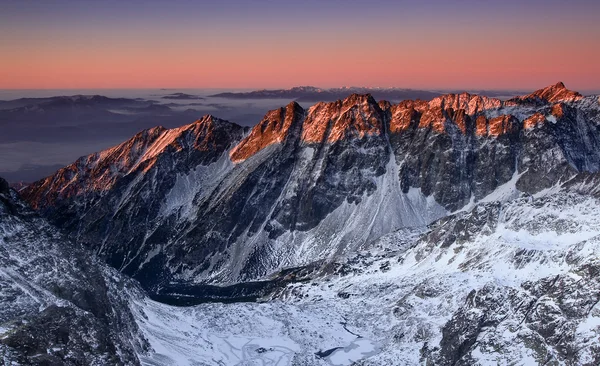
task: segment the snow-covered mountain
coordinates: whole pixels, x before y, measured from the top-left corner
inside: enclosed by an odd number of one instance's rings
[[[402,231],[383,236],[368,250],[354,253],[312,272],[306,281],[295,283],[260,303],[207,304],[177,309],[147,300],[135,303],[148,317],[139,323],[155,352],[143,356],[146,363],[193,365],[195,361],[201,364],[360,365],[596,365],[600,360],[600,228],[599,199],[558,188],[535,195],[521,194],[519,198],[478,204],[470,210],[449,216],[433,224],[424,235]]]
[[[375,101],[370,95],[352,95],[341,101],[317,104],[305,111],[296,102],[268,113],[248,134],[238,125],[209,116],[187,126],[171,130],[156,128],[142,132],[121,145],[82,159],[20,192],[25,199],[69,235],[94,250],[112,266],[142,282],[145,287],[157,293],[165,284],[216,283],[224,284],[258,279],[281,268],[299,266],[363,248],[382,236],[399,229],[420,228],[450,213],[482,199],[513,179],[518,191],[533,194],[583,172],[598,172],[600,165],[600,113],[597,97],[584,97],[560,83],[528,95],[506,101],[464,93],[444,95],[429,101],[404,101],[396,105]]]
[[[118,304],[108,318],[121,317],[120,323],[109,320],[111,334],[122,335],[119,341],[134,350],[136,358],[125,359],[125,364],[164,365],[245,365],[266,364],[289,365],[394,365],[423,364],[446,365],[529,364],[594,365],[600,361],[600,282],[597,277],[600,270],[600,209],[595,175],[586,175],[534,195],[517,193],[514,179],[478,204],[446,217],[425,228],[393,232],[378,239],[369,249],[347,254],[333,261],[295,270],[295,280],[265,295],[257,302],[209,303],[188,307],[175,307],[148,299],[121,275],[85,257],[75,266],[69,260],[83,252],[33,214],[11,218],[5,192],[2,196],[4,205],[0,227],[9,234],[14,219],[31,231],[18,239],[5,233],[3,241],[3,297],[18,293],[4,310],[0,339],[4,360],[33,361],[42,356],[61,362],[65,349],[73,350],[65,362],[72,365],[82,345],[107,331],[102,320],[80,326],[75,314],[56,318],[51,314],[38,324],[35,314],[78,307],[80,286],[88,286],[86,274],[100,268],[109,289],[109,300],[100,304]],[[85,362],[101,364],[107,355],[105,349],[94,344],[86,349]],[[44,229],[53,234],[56,252],[44,245]],[[89,312],[79,311],[80,316],[95,319]],[[29,344],[43,345],[30,352]],[[5,321],[25,317],[26,322]]]
[[[370,95],[354,95],[333,103],[319,103],[306,110],[295,103],[268,113],[251,131],[211,116],[177,129],[154,128],[142,132],[117,147],[81,159],[19,193],[44,217],[38,217],[19,203],[22,214],[9,213],[14,204],[5,204],[0,229],[8,234],[20,227],[30,227],[20,240],[31,248],[24,255],[10,234],[1,238],[6,258],[18,256],[17,269],[40,256],[57,259],[83,256],[90,264],[73,264],[55,272],[51,267],[28,267],[22,283],[47,289],[45,276],[76,278],[82,281],[56,280],[86,288],[87,271],[98,271],[108,287],[106,305],[122,318],[109,333],[115,348],[128,350],[132,361],[148,365],[351,365],[474,365],[518,364],[594,365],[600,363],[600,177],[600,98],[584,97],[560,84],[505,101],[467,94],[448,94],[428,101],[376,102]],[[89,249],[110,265],[140,281],[148,296],[124,276],[85,256]],[[0,344],[5,345],[15,328],[13,323],[0,323]],[[84,306],[51,290],[53,303],[64,299],[87,312]],[[18,202],[15,192],[4,188],[1,202]],[[46,248],[47,234],[51,233],[58,251]],[[24,311],[40,312],[22,301]],[[3,288],[16,288],[13,276]],[[24,340],[20,338],[9,350],[13,353]],[[13,226],[4,217],[22,221]],[[102,329],[102,321],[87,328]],[[34,298],[30,291],[20,297]]]

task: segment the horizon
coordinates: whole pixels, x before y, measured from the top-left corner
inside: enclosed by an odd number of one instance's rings
[[[270,90],[289,90],[300,87],[311,87],[324,90],[361,88],[370,89],[389,89],[423,91],[445,93],[468,92],[490,92],[497,93],[501,92],[518,93],[530,93],[556,84],[556,82],[532,88],[434,88],[413,88],[397,86],[390,86],[388,87],[378,86],[353,85],[333,86],[297,85],[290,87],[257,87],[253,88],[199,87],[145,87],[141,88],[129,87],[118,87],[88,88],[89,87],[76,88],[0,88],[0,92],[12,92],[16,93],[20,92],[57,91],[74,91],[72,92],[95,91],[150,91],[154,90],[163,91],[219,91],[242,92]],[[600,94],[600,87],[589,89],[575,89],[566,84],[565,85],[567,89],[590,95]],[[54,95],[57,96],[73,96],[78,94],[73,94],[71,95]],[[88,94],[80,94],[78,95],[90,95]]]
[[[600,74],[596,70],[600,55],[596,42],[600,37],[600,26],[594,16],[600,12],[600,3],[584,0],[568,2],[535,0],[525,3],[514,0],[499,3],[487,1],[464,0],[457,4],[448,4],[439,0],[422,3],[374,1],[367,6],[357,1],[304,2],[301,7],[292,2],[255,1],[251,3],[234,0],[217,3],[165,2],[161,1],[101,2],[54,0],[41,3],[7,2],[0,3],[0,31],[8,36],[0,40],[0,52],[7,56],[0,59],[0,89],[259,89],[285,89],[300,85],[317,85],[324,88],[353,85],[432,90],[535,90],[562,80],[571,90],[594,91],[600,90]]]

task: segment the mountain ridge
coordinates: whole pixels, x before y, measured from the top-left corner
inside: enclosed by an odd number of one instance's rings
[[[596,98],[556,99],[555,95],[575,95],[560,88],[558,94],[538,93],[556,101],[524,98],[517,103],[463,93],[445,95],[429,101],[377,102],[372,96],[355,94],[336,102],[319,103],[306,110],[293,101],[286,107],[268,112],[261,122],[248,132],[234,124],[222,122],[223,144],[194,143],[202,133],[189,125],[171,130],[154,130],[169,151],[146,160],[131,171],[118,169],[117,158],[99,170],[80,159],[82,166],[69,168],[69,177],[54,176],[29,186],[20,193],[33,206],[70,235],[87,244],[110,264],[141,281],[152,293],[165,281],[226,284],[257,279],[281,268],[336,256],[366,245],[384,234],[403,228],[420,227],[483,198],[514,179],[517,190],[531,195],[584,172],[594,173],[600,169],[599,111]],[[182,131],[192,131],[187,143],[166,144]],[[110,190],[93,191],[97,180]]]
[[[392,114],[389,124],[389,133],[399,133],[408,127],[412,120],[418,119],[419,128],[431,128],[440,133],[447,131],[446,123],[453,123],[464,133],[466,133],[465,117],[476,117],[476,134],[483,136],[498,136],[508,132],[512,128],[531,128],[552,118],[559,118],[563,115],[564,102],[571,102],[580,100],[584,97],[578,93],[569,90],[560,82],[555,85],[544,88],[526,96],[514,98],[504,102],[499,99],[465,93],[457,94],[448,94],[436,97],[429,101],[412,100],[404,101],[381,108],[384,101],[377,103],[370,94],[361,95],[353,94],[345,99],[327,103],[321,102],[314,105],[306,111],[306,119],[303,123],[309,126],[303,126],[302,139],[306,142],[318,142],[323,139],[323,135],[328,126],[320,121],[324,118],[335,119],[340,123],[340,113],[332,117],[334,113],[331,109],[347,109],[351,106],[360,104],[362,99],[367,100],[371,108],[379,107],[384,112],[388,112]],[[509,113],[487,117],[485,112],[503,109],[514,105],[515,101],[525,102],[532,101],[552,104],[552,109],[548,115],[537,113],[522,121]],[[334,136],[325,136],[329,143],[341,138],[344,134],[345,129],[339,126],[332,126]],[[379,120],[379,126],[367,131],[357,130],[357,138],[362,138],[364,133],[373,134],[384,134],[383,126]],[[252,137],[248,136],[241,144],[251,143]],[[263,121],[253,128],[265,129]],[[321,114],[326,113],[328,116],[318,118],[312,113]],[[244,160],[236,153],[236,161]],[[341,122],[350,128],[348,121]],[[362,120],[363,128],[368,128]],[[315,119],[322,123],[314,123]],[[369,114],[376,114],[373,110]],[[521,121],[523,126],[518,127]],[[324,108],[330,110],[324,112]],[[279,136],[278,141],[283,137]]]
[[[227,147],[227,140],[224,147],[219,140],[229,133],[242,135],[244,128],[238,125],[207,115],[188,125],[172,129],[167,129],[161,126],[143,130],[130,139],[114,147],[101,152],[82,157],[72,164],[59,170],[55,175],[32,184],[30,187],[35,186],[51,191],[58,186],[62,187],[55,191],[56,196],[67,197],[78,194],[79,190],[69,190],[70,183],[75,175],[83,175],[82,179],[95,183],[86,187],[80,192],[109,190],[117,179],[139,169],[146,171],[152,168],[161,154],[181,152],[186,144],[200,155],[200,160],[205,159],[209,160],[214,159],[214,154]],[[35,209],[41,205],[33,199],[30,203]],[[40,196],[40,200],[46,199]]]

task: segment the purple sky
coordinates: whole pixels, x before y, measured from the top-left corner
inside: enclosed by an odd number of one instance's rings
[[[346,85],[391,86],[425,88],[536,88],[561,80],[570,88],[582,90],[600,89],[600,48],[597,43],[600,38],[600,1],[486,1],[314,1],[81,1],[1,1],[0,9],[0,88],[237,87],[287,87],[297,85],[337,86]]]

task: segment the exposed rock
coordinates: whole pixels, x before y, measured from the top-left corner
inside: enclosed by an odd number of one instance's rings
[[[334,143],[338,141],[345,140],[361,139],[367,136],[378,136],[384,134],[385,129],[382,112],[377,103],[371,95],[360,95],[354,94],[343,100],[330,103],[319,103],[309,109],[308,114],[303,124],[302,137],[302,141],[306,143]]]
[[[474,363],[472,356],[476,348],[492,355],[495,351],[500,358],[507,351],[506,342],[510,342],[512,348],[521,347],[531,350],[536,363],[540,364],[593,365],[600,360],[597,347],[582,352],[587,345],[578,345],[576,339],[577,325],[588,316],[600,299],[600,283],[596,278],[600,268],[596,266],[585,266],[575,270],[581,277],[578,281],[567,275],[558,275],[531,282],[525,282],[520,289],[505,287],[486,286],[480,290],[473,290],[466,299],[465,303],[445,326],[442,331],[443,336],[438,349],[432,352],[426,359],[434,364],[455,365],[470,365]],[[509,340],[504,332],[512,335]],[[585,287],[581,287],[580,283],[585,283]],[[588,353],[594,355],[589,359]]]
[[[253,128],[248,136],[244,139],[231,151],[230,156],[232,161],[237,163],[247,159],[266,147],[276,143],[282,143],[286,138],[290,132],[290,130],[295,128],[301,121],[304,116],[304,110],[296,102],[292,102],[286,107],[271,111]]]
[[[0,194],[9,194],[10,190],[10,186],[8,182],[2,178],[0,178]]]
[[[157,127],[142,131],[126,142],[107,150],[80,158],[74,163],[60,170],[54,175],[30,185],[19,193],[35,208],[42,208],[73,197],[93,194],[102,195],[124,179],[129,179],[134,175],[143,173],[152,169],[158,161],[172,159],[180,154],[185,154],[190,163],[207,165],[214,161],[242,135],[244,128],[208,115],[193,123],[179,128],[168,130],[162,127]],[[178,170],[173,168],[174,173]]]
[[[517,98],[521,102],[547,102],[551,103],[566,102],[572,102],[577,101],[582,99],[583,97],[580,93],[569,90],[561,81],[556,84],[536,91],[531,94]]]

